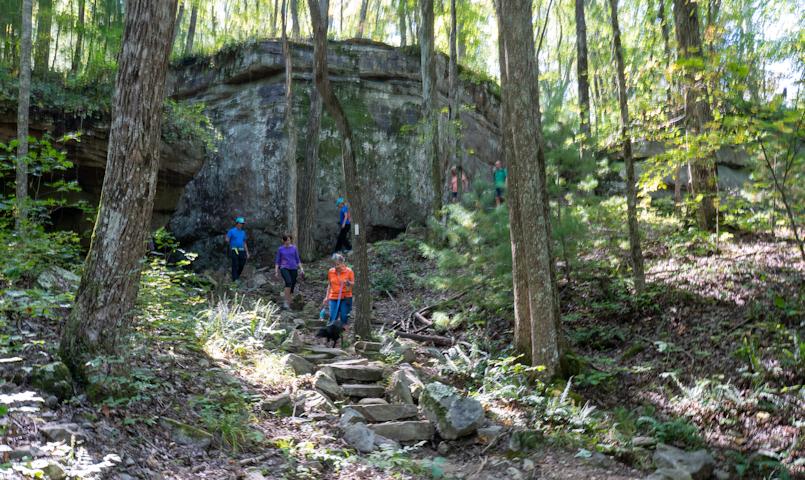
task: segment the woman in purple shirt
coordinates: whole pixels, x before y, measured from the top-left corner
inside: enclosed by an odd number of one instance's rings
[[[291,300],[291,296],[296,284],[298,271],[304,276],[304,271],[298,251],[295,245],[292,244],[292,237],[289,233],[282,236],[283,243],[278,250],[275,259],[275,276],[279,279],[280,273],[285,283],[283,308],[288,310]]]

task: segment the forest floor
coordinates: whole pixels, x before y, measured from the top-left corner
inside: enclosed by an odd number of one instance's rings
[[[532,451],[513,454],[504,442],[481,443],[476,437],[446,443],[424,442],[397,452],[383,450],[360,456],[341,439],[336,413],[312,409],[283,416],[269,412],[265,400],[311,387],[312,377],[294,375],[280,366],[283,351],[276,347],[287,333],[259,323],[265,317],[287,323],[316,316],[328,261],[310,264],[300,290],[308,304],[301,312],[279,312],[266,301],[279,301],[279,282],[258,269],[245,284],[234,290],[186,271],[153,264],[144,274],[135,331],[117,356],[101,359],[95,367],[94,390],[63,392],[64,401],[35,387],[38,366],[57,360],[57,342],[67,305],[50,296],[50,311],[9,316],[0,340],[2,350],[0,400],[3,406],[0,478],[33,478],[45,471],[50,478],[175,479],[401,479],[406,478],[529,479],[638,479],[650,472],[650,451],[631,442],[639,435],[688,448],[704,447],[713,452],[728,478],[754,478],[752,469],[787,467],[795,474],[803,475],[803,384],[805,373],[799,343],[805,270],[791,243],[751,236],[721,246],[719,253],[698,251],[695,242],[676,252],[658,246],[647,250],[651,288],[637,298],[621,283],[588,271],[563,280],[561,291],[566,333],[582,367],[568,385],[558,385],[563,403],[570,390],[572,412],[586,424],[574,426],[570,420],[543,420],[544,438]],[[435,267],[420,255],[417,236],[372,245],[373,279],[391,271],[398,281],[375,285],[374,315],[381,338],[394,328],[411,329],[411,314],[452,295],[431,290],[423,281]],[[483,396],[488,417],[507,428],[534,428],[534,410],[524,401]],[[421,345],[414,363],[426,376],[462,386],[472,384],[472,375],[445,368],[444,350]],[[487,336],[485,344],[503,343],[511,327],[492,317],[485,326],[434,332],[468,344]],[[262,327],[275,342],[255,342],[249,334]],[[32,296],[30,289],[3,292],[15,301]],[[321,343],[303,329],[303,342]],[[341,344],[349,350],[350,337]]]

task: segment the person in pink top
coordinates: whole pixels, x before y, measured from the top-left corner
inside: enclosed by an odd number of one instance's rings
[[[451,202],[458,202],[458,175],[456,166],[452,166],[450,171],[451,173]],[[462,191],[466,192],[469,187],[469,180],[462,169]]]

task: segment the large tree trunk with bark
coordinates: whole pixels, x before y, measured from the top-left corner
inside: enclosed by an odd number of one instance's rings
[[[516,354],[522,356],[522,363],[530,365],[532,357],[531,346],[531,321],[528,291],[528,268],[524,261],[524,251],[522,227],[521,223],[518,186],[521,176],[513,159],[511,129],[504,127],[501,131],[504,163],[508,166],[508,209],[510,225],[510,239],[512,255],[514,309],[514,345]],[[504,102],[501,106],[501,126],[511,125],[508,106]],[[505,58],[504,41],[498,41],[500,59]],[[501,69],[501,84],[508,83],[505,70]],[[496,12],[500,13],[498,2],[496,2]]]
[[[78,15],[75,26],[76,34],[76,39],[74,52],[71,64],[71,69],[70,71],[71,75],[77,75],[79,71],[82,54],[83,37],[85,21],[85,0],[78,0]]]
[[[40,76],[48,72],[53,12],[53,0],[38,0],[37,25],[36,45],[34,59],[34,73]]]
[[[298,40],[301,34],[300,31],[299,17],[298,8],[298,0],[291,0],[291,9],[292,31],[292,37],[294,40]]]
[[[32,14],[32,0],[22,0],[20,52],[20,65],[18,99],[17,132],[18,142],[16,168],[16,230],[20,233],[24,228],[27,220],[28,186],[28,176],[27,159],[29,146],[28,141],[30,96],[31,88]]]
[[[618,93],[621,121],[621,138],[623,146],[626,175],[626,191],[628,226],[631,258],[636,291],[643,292],[645,285],[645,277],[636,206],[637,201],[636,194],[635,173],[631,139],[629,132],[629,119],[626,84],[624,70],[624,65],[618,16],[617,0],[609,0],[611,17],[611,24],[613,32],[613,45],[616,61],[618,88]]]
[[[65,327],[60,347],[62,359],[79,378],[84,379],[86,361],[99,355],[118,353],[118,340],[127,327],[131,325],[153,205],[159,161],[159,144],[166,76],[177,3],[172,1],[128,0],[115,92],[106,166],[98,214],[84,270],[73,309]]]
[[[322,110],[322,101],[315,83],[310,89],[310,110],[307,123],[307,136],[305,157],[299,178],[298,200],[299,210],[299,237],[298,244],[303,260],[307,261],[315,259],[315,245],[313,231],[314,231],[317,194],[317,185],[319,138]]]
[[[704,230],[713,231],[716,226],[716,210],[715,203],[716,189],[715,166],[712,156],[704,155],[699,158],[691,158],[690,165],[691,195],[702,197],[697,209],[697,219],[699,227]],[[699,29],[698,4],[692,0],[673,0],[678,52],[680,59],[703,59],[702,50],[703,46]],[[689,135],[699,135],[705,132],[707,123],[713,119],[707,97],[706,89],[702,80],[696,78],[696,73],[688,66],[685,78],[685,92],[686,128]]]
[[[588,67],[587,33],[584,6],[584,0],[575,0],[576,39],[577,59],[577,76],[580,122],[580,131],[584,136],[581,143],[582,147],[582,152],[584,152],[584,147],[589,141],[591,133],[590,116],[590,105]]]
[[[397,9],[398,15],[398,28],[400,36],[400,46],[403,47],[407,46],[407,4],[406,6],[407,0],[399,0]]]
[[[362,193],[362,186],[359,179],[353,145],[353,138],[350,124],[340,103],[332,90],[327,62],[327,14],[329,10],[329,0],[321,0],[308,0],[308,4],[314,33],[314,57],[315,63],[314,78],[325,108],[333,119],[342,138],[342,159],[346,188],[346,195],[350,205],[354,243],[354,255],[356,280],[355,289],[356,316],[355,331],[360,338],[369,338],[371,334],[371,298],[368,268],[366,225],[364,221],[364,211]]]
[[[198,7],[195,3],[191,9],[191,13],[189,23],[183,55],[187,56],[191,54],[193,49],[195,33],[197,24],[198,12]]]
[[[287,0],[282,0],[282,36],[283,54],[285,61],[285,73],[286,81],[285,96],[286,100],[285,109],[285,126],[288,137],[288,143],[285,154],[285,160],[288,171],[286,199],[287,205],[286,232],[292,235],[294,239],[298,238],[297,190],[297,167],[296,158],[297,134],[293,110],[293,73],[292,56],[287,35]]]
[[[531,364],[544,366],[544,375],[553,376],[559,369],[561,350],[558,299],[554,279],[550,232],[544,164],[544,142],[541,129],[539,102],[538,77],[533,39],[532,4],[531,0],[498,0],[498,30],[502,44],[500,60],[501,80],[501,97],[505,112],[502,128],[506,130],[503,138],[512,175],[516,177],[517,205],[509,204],[509,208],[516,209],[511,215],[520,217],[521,232],[511,231],[522,235],[522,251],[513,250],[513,263],[522,262],[527,268],[527,285],[519,285],[518,290],[528,297],[531,332]]]
[[[463,191],[463,166],[459,160],[459,154],[460,116],[460,106],[458,84],[458,70],[457,59],[458,53],[457,40],[458,36],[457,23],[456,0],[451,0],[451,19],[450,36],[449,40],[450,44],[450,55],[448,72],[449,82],[449,114],[450,132],[449,139],[450,145],[449,160],[450,166],[457,166],[457,177],[458,197],[461,198]]]
[[[362,38],[364,34],[365,26],[366,22],[369,3],[369,0],[361,0],[361,6],[359,14],[359,21],[357,26],[356,37],[358,38]]]
[[[180,2],[179,5],[177,16],[174,27],[171,43],[173,49],[177,39],[179,36],[181,26],[183,19],[184,14],[185,6],[184,2]]]
[[[438,112],[436,82],[436,66],[434,30],[434,19],[433,0],[421,0],[420,5],[420,13],[421,23],[419,27],[420,54],[423,95],[423,109],[425,148],[425,154],[431,166],[431,180],[434,191],[434,196],[432,204],[432,210],[435,215],[442,208],[443,192],[442,167],[439,158],[439,141]]]

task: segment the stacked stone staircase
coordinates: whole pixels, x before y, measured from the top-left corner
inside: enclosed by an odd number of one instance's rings
[[[422,417],[412,395],[399,395],[389,385],[397,375],[392,367],[379,361],[381,343],[358,341],[349,351],[310,343],[306,340],[301,340],[293,344],[286,345],[286,350],[294,352],[286,356],[286,364],[298,374],[312,373],[314,377],[313,384],[315,390],[327,397],[341,414],[341,428],[345,430],[351,426],[361,424],[374,433],[375,444],[406,442],[415,442],[433,439],[435,430],[431,422]],[[325,325],[324,321],[316,319],[304,321],[304,329],[311,333]]]

